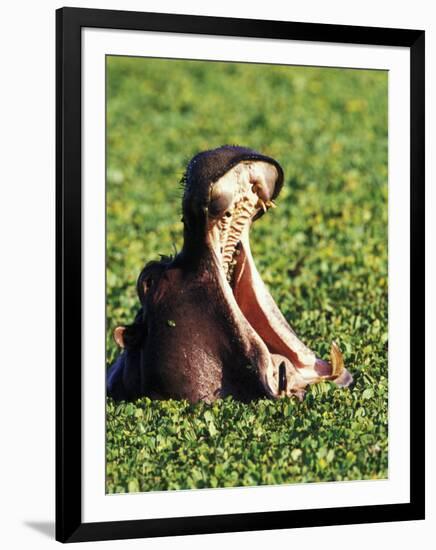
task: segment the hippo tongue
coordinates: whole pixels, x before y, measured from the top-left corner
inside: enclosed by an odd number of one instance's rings
[[[242,312],[248,321],[262,339],[271,353],[287,358],[297,370],[299,374],[309,383],[318,381],[324,378],[333,380],[341,386],[348,385],[352,382],[352,377],[344,367],[341,354],[336,344],[332,344],[332,362],[330,363],[317,358],[314,352],[307,347],[297,336],[280,311],[266,287],[255,265],[252,255],[249,242],[249,227],[247,226],[241,236],[240,252],[233,280],[233,291],[237,302]]]

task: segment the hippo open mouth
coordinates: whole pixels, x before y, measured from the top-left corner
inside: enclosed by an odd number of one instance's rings
[[[283,170],[275,160],[243,147],[226,146],[195,155],[189,164],[184,179],[183,215],[184,243],[182,251],[176,256],[147,264],[138,278],[138,295],[142,306],[132,325],[117,328],[114,334],[116,342],[125,349],[109,371],[107,379],[108,394],[117,399],[133,399],[142,395],[153,397],[211,401],[230,394],[244,402],[262,396],[273,398],[292,396],[302,399],[308,385],[330,379],[340,386],[348,386],[353,379],[345,368],[341,352],[336,344],[332,343],[330,361],[322,360],[298,338],[280,311],[262,280],[254,262],[250,247],[249,236],[251,225],[273,207],[283,184]]]

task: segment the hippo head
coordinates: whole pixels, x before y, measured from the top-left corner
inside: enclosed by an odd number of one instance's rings
[[[184,191],[182,206],[184,230],[183,250],[174,258],[162,258],[145,266],[138,279],[138,295],[142,306],[133,324],[115,329],[115,340],[125,349],[108,374],[108,392],[115,398],[132,398],[147,394],[152,397],[210,401],[228,395],[246,401],[263,396],[274,398],[293,396],[302,399],[308,385],[330,379],[340,386],[348,386],[353,379],[345,368],[341,352],[336,344],[332,343],[330,361],[322,360],[299,339],[280,311],[262,280],[253,260],[249,241],[251,225],[271,209],[283,185],[283,172],[278,162],[251,149],[234,146],[224,146],[197,154],[190,162],[183,179]]]

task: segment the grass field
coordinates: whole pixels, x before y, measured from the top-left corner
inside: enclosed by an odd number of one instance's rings
[[[311,387],[303,404],[286,398],[277,402],[262,400],[247,405],[228,399],[209,405],[174,401],[154,402],[145,398],[133,403],[107,402],[107,493],[120,492],[323,481],[386,478],[388,465],[387,288],[387,72],[287,67],[109,57],[108,62],[107,283],[107,364],[118,354],[111,335],[116,325],[131,322],[138,306],[135,290],[136,277],[145,262],[181,248],[180,181],[185,165],[195,153],[227,143],[249,146],[277,159],[285,171],[285,185],[276,210],[263,217],[251,231],[251,243],[257,266],[280,308],[298,334],[320,357],[327,358],[332,339],[338,340],[356,383],[345,391],[326,383]]]

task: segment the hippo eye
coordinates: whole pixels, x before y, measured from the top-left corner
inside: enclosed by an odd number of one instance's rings
[[[208,207],[209,215],[215,218],[223,217],[224,213],[225,215],[232,214],[226,212],[230,206],[232,202],[233,198],[233,193],[226,191],[221,191],[216,198],[212,198],[211,202],[210,202]]]

